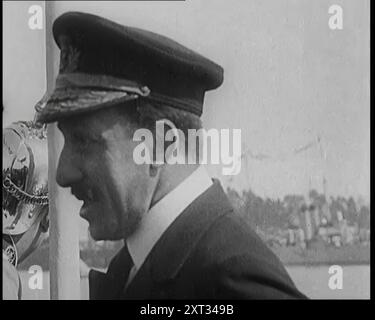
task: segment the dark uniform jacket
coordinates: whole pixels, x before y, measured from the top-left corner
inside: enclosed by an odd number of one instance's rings
[[[133,279],[125,290],[124,289],[131,263],[126,246],[117,254],[111,262],[106,274],[92,270],[89,275],[90,291],[90,299],[283,299],[306,298],[297,289],[279,260],[248,225],[234,210],[219,183],[215,182],[211,187],[202,194],[181,213],[160,238]]]

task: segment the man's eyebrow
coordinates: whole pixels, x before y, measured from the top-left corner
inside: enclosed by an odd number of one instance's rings
[[[67,131],[69,127],[66,122],[59,122],[61,121],[57,122],[57,127],[62,133],[64,129],[65,127],[65,131]]]
[[[103,140],[103,138],[101,134],[92,130],[88,131],[85,127],[78,123],[75,123],[72,127],[69,122],[69,126],[65,126],[60,122],[58,122],[57,126],[59,129],[64,135],[68,135],[74,138],[81,139],[86,139],[94,141],[98,141],[98,142]]]

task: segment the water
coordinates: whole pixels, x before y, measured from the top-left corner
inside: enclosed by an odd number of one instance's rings
[[[370,265],[359,265],[357,266],[349,265],[347,266],[342,266],[343,272],[343,285],[342,289],[333,290],[329,288],[328,283],[332,274],[329,274],[329,270],[330,266],[313,266],[309,267],[301,266],[295,266],[287,267],[287,270],[299,290],[312,299],[370,299]]]
[[[311,299],[370,299],[370,265],[361,265],[355,266],[351,265],[349,266],[343,266],[343,288],[340,290],[331,290],[328,285],[330,275],[328,271],[330,266],[313,266],[309,267],[301,266],[288,266],[287,270],[298,288]],[[23,299],[30,300],[41,300],[49,299],[49,272],[44,272],[43,285],[43,290],[36,289],[32,290],[28,288],[28,280],[30,276],[27,271],[21,271],[21,280],[23,284]],[[81,281],[81,295],[82,299],[88,299],[88,283],[86,278],[84,281]]]

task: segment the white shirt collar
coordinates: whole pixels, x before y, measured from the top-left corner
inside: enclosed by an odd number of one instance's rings
[[[140,268],[153,247],[161,236],[177,217],[200,195],[210,187],[213,183],[206,170],[202,165],[188,177],[184,181],[158,202],[147,212],[141,221],[138,228],[126,241],[128,248],[136,269]]]

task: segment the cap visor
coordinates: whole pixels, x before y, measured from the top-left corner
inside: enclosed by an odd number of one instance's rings
[[[74,89],[55,90],[48,100],[44,108],[42,108],[40,112],[38,112],[36,120],[41,123],[49,123],[61,120],[68,117],[94,111],[102,108],[114,106],[119,103],[137,99],[138,95],[133,93],[129,93],[121,91],[107,91],[91,89],[91,90],[74,88]]]

